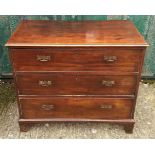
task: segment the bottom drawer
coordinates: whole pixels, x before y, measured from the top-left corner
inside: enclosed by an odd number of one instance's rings
[[[133,103],[133,99],[125,98],[126,99],[118,98],[111,98],[91,97],[51,97],[45,98],[21,98],[20,101],[22,116],[20,116],[24,119],[55,118],[67,118],[98,119],[124,119],[131,118],[132,109]]]

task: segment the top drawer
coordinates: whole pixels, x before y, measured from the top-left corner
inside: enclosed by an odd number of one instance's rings
[[[59,47],[61,48],[44,48],[38,49],[40,48],[24,49],[11,49],[11,55],[14,68],[17,71],[68,71],[102,71],[107,71],[134,72],[138,72],[138,66],[141,59],[142,52],[143,51],[139,49],[121,48],[87,48],[63,48]]]

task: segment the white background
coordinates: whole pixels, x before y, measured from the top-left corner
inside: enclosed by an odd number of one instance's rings
[[[141,14],[146,15],[151,15],[155,14],[155,1],[153,0],[0,0],[0,14],[8,15],[12,14],[17,15],[17,14],[22,15],[30,15],[34,14],[45,15],[50,15],[54,14],[59,15],[82,15],[86,14],[95,15],[99,14],[100,15],[114,15],[112,14],[122,15],[137,14],[137,15]]]

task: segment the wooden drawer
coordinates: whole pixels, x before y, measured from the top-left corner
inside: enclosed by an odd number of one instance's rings
[[[58,73],[22,73],[17,75],[17,85],[19,90],[19,94],[22,95],[134,95],[137,76],[120,76],[102,75],[102,73],[94,72],[88,73],[80,72]]]
[[[92,98],[86,97],[88,98],[80,97],[54,97],[46,98],[48,97],[45,97],[41,98],[22,98],[21,97],[20,102],[22,113],[22,118],[25,119],[29,119],[50,118],[75,118],[104,119],[126,119],[131,118],[133,102],[133,99],[129,99],[127,98],[123,99],[107,98]]]
[[[97,71],[95,70],[104,71],[113,71],[134,72],[138,72],[138,66],[140,58],[140,57],[142,53],[140,49],[120,48],[94,48],[96,49],[90,48],[53,48],[41,49],[37,49],[33,48],[35,49],[11,49],[12,61],[13,61],[14,69],[17,71],[59,71],[64,70],[68,71],[73,70],[71,71],[78,70],[92,70]]]

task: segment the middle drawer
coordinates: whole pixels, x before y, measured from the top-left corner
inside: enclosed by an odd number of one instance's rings
[[[101,73],[95,72],[97,73],[69,72],[64,72],[66,73],[59,72],[53,73],[55,72],[51,73],[20,73],[16,75],[18,88],[19,90],[19,95],[134,95],[137,76],[129,75],[102,75]]]

